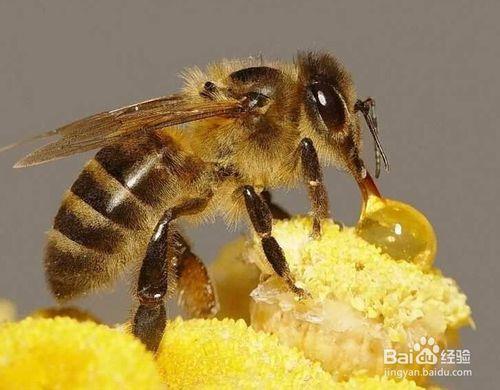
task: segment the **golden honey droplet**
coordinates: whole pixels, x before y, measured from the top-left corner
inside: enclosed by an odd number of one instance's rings
[[[380,194],[369,173],[359,184],[363,197],[363,210],[356,228],[357,234],[368,242],[378,247],[385,253],[398,260],[404,260],[416,264],[423,269],[428,269],[432,266],[437,250],[437,241],[433,227],[424,215],[413,207],[400,201],[384,198]]]

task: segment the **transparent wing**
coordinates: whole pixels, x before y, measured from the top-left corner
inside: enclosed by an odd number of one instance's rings
[[[74,122],[55,130],[40,134],[0,149],[1,152],[24,143],[59,135],[59,139],[34,151],[16,163],[14,167],[24,167],[36,165],[75,154],[103,147],[133,135],[138,131],[151,131],[162,128],[213,117],[236,117],[243,112],[242,107],[238,101],[223,101],[193,102],[182,95],[173,95],[150,100],[111,111],[99,113]]]

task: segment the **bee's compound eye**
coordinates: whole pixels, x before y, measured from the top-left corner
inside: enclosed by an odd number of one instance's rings
[[[331,86],[325,83],[319,82],[315,82],[309,87],[315,101],[317,109],[324,123],[329,130],[336,131],[341,130],[346,121],[346,108],[345,103],[341,95]]]

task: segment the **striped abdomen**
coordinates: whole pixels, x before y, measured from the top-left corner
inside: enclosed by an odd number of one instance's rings
[[[93,159],[89,161],[71,188],[65,195],[55,219],[53,228],[49,233],[45,256],[45,264],[49,286],[56,297],[61,300],[70,299],[92,289],[104,286],[110,283],[128,263],[142,259],[151,233],[161,212],[179,197],[181,187],[194,180],[202,167],[193,157],[184,153],[172,138],[155,134],[145,134],[139,138],[130,139],[100,150]]]

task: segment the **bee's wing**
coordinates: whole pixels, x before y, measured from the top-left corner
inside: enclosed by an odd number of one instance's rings
[[[30,141],[41,139],[57,135],[61,138],[34,151],[16,163],[14,167],[24,167],[36,165],[75,154],[103,147],[133,135],[140,131],[152,131],[157,129],[212,117],[236,117],[244,111],[238,101],[223,101],[193,102],[182,95],[174,95],[150,100],[115,110],[96,114],[74,122],[55,130],[40,134],[12,145],[2,148],[0,152]]]

